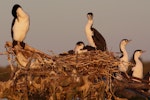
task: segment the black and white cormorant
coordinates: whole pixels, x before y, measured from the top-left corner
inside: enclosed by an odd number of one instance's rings
[[[94,47],[98,50],[106,51],[107,49],[107,47],[106,42],[104,38],[96,29],[92,27],[93,25],[93,12],[92,14],[91,12],[87,14],[88,21],[85,28],[85,31],[87,38],[88,41],[90,46]]]
[[[78,41],[76,44],[74,49],[72,50],[70,50],[66,53],[62,53],[58,55],[65,56],[71,54],[79,54],[84,53],[88,51],[95,50],[95,48],[91,46],[87,45],[85,46],[84,42],[82,41]]]
[[[85,46],[84,42],[82,41],[78,41],[76,44],[76,45],[74,49],[75,54],[80,54],[88,51],[95,50],[95,48],[91,46],[87,45]]]
[[[122,80],[122,75],[124,75],[125,74],[127,78],[129,78],[129,74],[128,76],[127,72],[129,64],[128,58],[128,54],[126,50],[126,46],[131,40],[126,39],[122,39],[120,43],[120,50],[122,55],[121,56],[119,60],[120,60],[120,64],[118,65],[118,69],[121,73],[122,74],[117,73],[116,74],[116,78],[120,80]],[[123,72],[124,73],[122,73],[122,72]]]
[[[25,48],[25,43],[23,42],[29,29],[30,22],[28,14],[24,11],[20,5],[16,4],[15,4],[12,9],[12,15],[14,18],[12,22],[11,31],[12,38],[13,42],[13,47],[16,45],[20,44],[22,48]]]
[[[144,51],[140,50],[136,50],[134,53],[134,54],[133,58],[134,56],[135,65],[132,69],[133,73],[132,72],[132,76],[138,78],[143,79],[143,64],[141,60],[140,61],[140,57]]]
[[[128,58],[128,54],[126,49],[126,45],[132,40],[124,39],[122,41],[121,39],[120,46],[120,50],[122,54],[120,58],[121,63],[120,63],[118,67],[121,72],[127,72],[129,64],[128,61],[129,63]]]
[[[84,49],[85,45],[82,41],[78,41],[80,42],[77,42],[75,47],[74,50],[75,54],[80,54],[88,51]]]

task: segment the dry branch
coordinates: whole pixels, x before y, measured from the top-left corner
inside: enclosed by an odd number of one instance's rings
[[[1,89],[0,90],[0,99],[5,97],[9,99],[21,100],[23,97],[27,97],[24,100],[40,98],[47,100],[70,100],[79,98],[82,100],[102,100],[105,98],[110,99],[114,98],[116,100],[122,99],[115,96],[115,92],[119,90],[126,89],[130,89],[138,92],[143,95],[147,97],[150,95],[146,90],[150,90],[149,82],[145,82],[139,83],[123,76],[123,80],[117,80],[115,77],[115,72],[120,73],[117,67],[120,62],[116,57],[114,57],[112,52],[107,51],[103,52],[98,50],[93,51],[89,51],[85,53],[78,55],[74,55],[76,54],[61,56],[62,55],[51,56],[44,53],[28,45],[27,44],[24,50],[19,47],[12,48],[12,42],[6,42],[6,52],[7,56],[12,57],[10,64],[17,67],[14,68],[16,69],[12,77],[9,81],[5,82],[0,82]],[[134,66],[131,62],[129,66]]]

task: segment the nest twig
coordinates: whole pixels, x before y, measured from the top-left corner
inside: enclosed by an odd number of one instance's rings
[[[12,48],[11,42],[6,42],[6,53],[8,57],[13,56],[9,61],[11,68],[14,73],[10,80],[6,82],[0,82],[1,89],[0,90],[0,96],[1,98],[5,97],[9,99],[21,100],[22,98],[26,97],[25,100],[31,99],[38,97],[47,100],[70,100],[79,98],[82,100],[90,100],[94,99],[98,100],[102,100],[106,98],[111,100],[113,98],[119,100],[115,95],[115,92],[119,89],[131,89],[137,91],[142,94],[148,97],[150,94],[142,91],[146,89],[150,89],[149,83],[144,82],[140,83],[136,83],[130,79],[127,79],[125,76],[122,81],[115,79],[115,73],[119,73],[118,67],[117,67],[120,62],[116,57],[114,57],[112,52],[107,51],[103,52],[99,50],[91,51],[78,55],[74,55],[76,54],[62,56],[60,55],[55,55],[51,56],[40,51],[27,45],[23,51],[19,46]],[[134,66],[131,62],[129,66]],[[14,66],[15,66],[16,70],[14,72]]]

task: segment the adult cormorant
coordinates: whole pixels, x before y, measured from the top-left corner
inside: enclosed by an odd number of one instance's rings
[[[88,21],[85,28],[85,32],[90,46],[91,46],[97,49],[98,50],[106,51],[107,49],[107,47],[106,42],[104,38],[96,29],[92,27],[93,25],[93,13],[88,13],[87,15]]]
[[[16,4],[15,4],[12,9],[12,14],[14,18],[12,22],[11,31],[11,33],[13,41],[13,47],[16,45],[20,44],[22,48],[25,48],[25,43],[23,42],[29,29],[29,26],[30,22],[28,14],[24,11],[20,5]]]
[[[143,79],[143,64],[140,59],[140,57],[144,51],[140,50],[136,50],[134,53],[134,57],[135,65],[132,69],[133,73],[132,72],[132,76],[138,78]]]

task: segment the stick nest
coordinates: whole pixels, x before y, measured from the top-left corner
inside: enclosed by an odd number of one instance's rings
[[[124,79],[120,81],[115,78],[115,73],[120,73],[117,67],[120,62],[113,54],[112,52],[107,51],[103,52],[99,50],[91,51],[86,52],[81,54],[75,54],[55,55],[48,55],[38,50],[27,45],[24,50],[18,46],[13,49],[11,42],[6,42],[6,51],[5,53],[8,57],[8,61],[11,67],[12,72],[10,80],[6,82],[0,82],[0,97],[5,98],[17,100],[30,100],[34,99],[57,100],[75,100],[79,99],[84,100],[102,100],[106,98],[111,100],[113,98],[116,100],[121,100],[121,98],[116,97],[115,93],[118,89],[120,90],[126,88],[130,88],[139,91],[143,89],[149,89],[148,83],[142,83],[134,82],[131,80],[124,77]],[[141,92],[143,94],[148,96],[147,92]],[[129,63],[131,67],[134,64]],[[123,86],[120,84],[124,84]],[[136,87],[134,86],[136,83]]]

